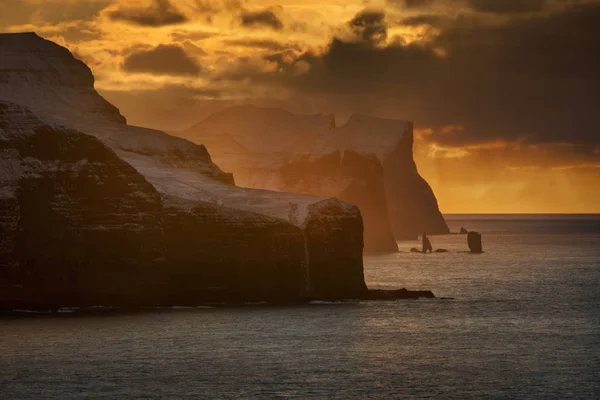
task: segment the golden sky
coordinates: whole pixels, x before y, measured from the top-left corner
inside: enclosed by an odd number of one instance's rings
[[[169,130],[183,129],[222,107],[245,102],[280,107],[297,112],[335,113],[339,123],[355,112],[414,121],[417,130],[415,156],[420,171],[432,185],[443,212],[578,212],[600,212],[600,136],[598,120],[600,81],[600,2],[591,0],[222,0],[0,0],[0,32],[32,31],[67,47],[94,70],[97,89],[120,109],[131,123]]]

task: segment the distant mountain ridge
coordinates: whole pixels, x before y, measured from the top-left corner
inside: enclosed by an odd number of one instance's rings
[[[352,115],[344,125],[336,126],[333,115],[298,115],[283,110],[246,105],[233,107],[217,112],[189,129],[175,134],[206,145],[216,163],[225,170],[233,173],[239,185],[247,187],[333,197],[358,205],[363,215],[365,226],[365,249],[369,251],[394,251],[398,248],[394,239],[414,239],[419,233],[443,234],[449,232],[432,189],[419,174],[413,158],[413,122],[379,118],[363,115]]]

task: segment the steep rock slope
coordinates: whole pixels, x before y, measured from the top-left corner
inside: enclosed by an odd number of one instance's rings
[[[396,251],[397,247],[394,239],[412,239],[424,231],[434,234],[449,233],[448,228],[440,212],[432,190],[418,172],[412,156],[413,136],[413,123],[358,115],[352,116],[344,126],[336,127],[333,115],[295,115],[282,110],[257,108],[252,106],[236,106],[215,114],[186,131],[176,134],[207,146],[216,162],[225,170],[233,172],[239,185],[249,187],[335,197],[356,204],[362,211],[365,227],[365,250],[370,251]]]
[[[360,297],[366,291],[362,268],[362,220],[357,207],[332,199],[234,187],[232,177],[213,164],[206,148],[158,131],[128,126],[119,112],[94,91],[92,72],[65,49],[34,34],[0,34],[0,216],[0,281],[7,289],[0,292],[0,308],[13,305],[170,304],[196,304],[208,301],[237,301],[260,300],[295,301],[316,298]]]
[[[397,244],[391,232],[383,176],[382,166],[374,156],[363,155],[353,151],[342,151],[336,150],[329,154],[317,157],[305,156],[300,156],[278,170],[282,184],[279,190],[309,194],[331,196],[357,205],[360,209],[364,222],[364,234],[365,250],[372,252],[394,252],[398,250]]]
[[[346,124],[330,131],[325,140],[327,148],[344,148],[351,149],[364,154],[374,154],[382,164],[385,184],[385,191],[392,229],[396,239],[414,239],[419,234],[426,232],[432,234],[449,234],[449,229],[439,209],[437,200],[430,186],[419,174],[413,156],[413,150],[414,138],[412,122],[378,118],[361,115],[352,115]]]

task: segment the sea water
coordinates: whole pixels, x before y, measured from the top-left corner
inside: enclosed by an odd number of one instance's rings
[[[403,253],[365,256],[365,277],[371,288],[431,289],[441,299],[386,302],[315,303],[297,307],[274,307],[259,305],[237,308],[158,309],[132,313],[114,312],[64,312],[57,315],[7,315],[0,317],[0,399],[133,399],[322,398],[355,399],[435,398],[446,399],[489,398],[575,398],[600,399],[600,215],[556,216],[448,215],[448,222],[454,232],[462,226],[483,233],[484,254],[476,255],[467,252],[466,235],[431,236],[433,247],[449,249],[448,253],[422,255],[408,252],[420,242],[398,242]]]

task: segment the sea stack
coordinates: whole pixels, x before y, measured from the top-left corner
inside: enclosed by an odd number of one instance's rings
[[[472,253],[481,253],[483,252],[482,247],[482,239],[481,234],[477,232],[472,231],[468,233],[467,238],[469,248]]]

